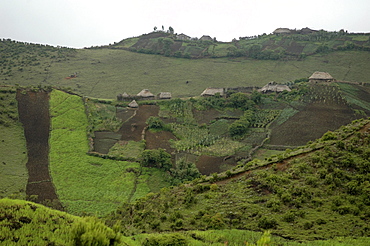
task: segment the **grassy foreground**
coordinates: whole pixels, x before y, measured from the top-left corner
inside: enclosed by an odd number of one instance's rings
[[[106,226],[99,220],[93,217],[82,217],[74,216],[64,212],[57,211],[35,203],[20,200],[0,199],[0,245],[5,245],[9,246],[18,245],[28,245],[32,246],[47,245],[111,245],[109,246],[118,245],[136,246],[145,245],[157,245],[161,246],[170,245],[189,245],[200,246],[213,245],[217,246],[228,245],[254,245],[267,246],[278,245],[329,246],[348,246],[352,245],[363,246],[368,245],[370,238],[338,238],[326,241],[315,241],[302,243],[292,242],[285,239],[270,235],[268,232],[263,233],[250,231],[236,230],[223,230],[193,231],[173,233],[153,234],[142,234],[131,237],[125,237],[118,233],[116,225],[113,229]]]

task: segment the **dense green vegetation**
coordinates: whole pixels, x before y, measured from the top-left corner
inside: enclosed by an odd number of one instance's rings
[[[226,243],[229,245],[241,245],[247,243],[251,245],[265,246],[270,245],[298,245],[315,246],[336,245],[340,246],[349,245],[356,245],[363,246],[368,245],[368,238],[340,238],[324,241],[317,241],[302,243],[298,244],[276,236],[271,236],[269,232],[264,233],[241,230],[222,230],[194,231],[171,233],[165,233],[141,234],[130,237],[125,237],[117,232],[119,226],[115,225],[112,229],[104,225],[101,220],[93,217],[79,217],[51,209],[35,203],[18,200],[0,199],[0,244],[5,245],[94,245],[128,245],[132,246],[149,245],[197,245],[201,246],[210,245],[220,246]]]

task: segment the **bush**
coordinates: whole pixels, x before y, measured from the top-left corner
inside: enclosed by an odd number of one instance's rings
[[[80,222],[76,223],[72,228],[72,233],[71,231],[73,241],[73,245],[79,245],[77,246],[88,245],[119,245],[120,243],[120,235],[116,233],[111,229],[107,227],[101,222],[98,219],[91,217],[85,219],[87,223]]]
[[[151,116],[151,118],[150,116],[146,122],[147,126],[148,124],[149,129],[163,129],[164,125],[163,121],[158,117],[155,117]]]
[[[258,223],[258,227],[262,228],[263,229],[271,229],[276,228],[277,224],[277,221],[273,218],[262,217],[259,221]]]
[[[151,150],[144,150],[141,155],[140,162],[142,166],[149,167],[155,167],[163,169],[167,171],[171,169],[172,168],[171,155],[164,150],[162,149],[155,149]]]

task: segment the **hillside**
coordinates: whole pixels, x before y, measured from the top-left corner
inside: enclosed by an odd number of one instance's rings
[[[20,200],[0,199],[0,244],[5,245],[91,245],[92,243],[102,245],[127,245],[121,240],[121,236],[106,226],[96,218],[90,217],[82,218],[48,208],[41,205],[30,202]]]
[[[124,40],[113,45],[87,49],[73,49],[24,43],[8,40],[1,40],[0,45],[1,55],[0,84],[8,84],[54,86],[65,88],[71,88],[74,92],[87,96],[114,99],[120,93],[136,94],[146,87],[156,94],[162,91],[170,91],[174,97],[183,97],[198,96],[206,87],[226,87],[257,86],[261,87],[271,81],[285,83],[300,78],[307,78],[315,71],[327,71],[338,80],[364,82],[369,82],[369,52],[367,48],[369,35],[349,34],[338,35],[323,33],[326,38],[299,41],[295,41],[296,36],[286,36],[264,35],[258,38],[240,40],[235,43],[218,43],[205,44],[211,47],[216,47],[215,52],[222,50],[227,51],[227,47],[233,47],[237,50],[247,50],[251,47],[257,45],[262,52],[269,49],[278,50],[289,50],[301,41],[303,49],[311,49],[315,52],[305,52],[305,57],[288,56],[274,60],[248,56],[247,54],[231,56],[224,52],[217,58],[208,55],[201,59],[189,59],[172,56],[166,57],[161,54],[146,54],[137,52],[130,47],[139,47],[145,43],[157,42],[160,37],[153,37],[154,34],[143,35],[136,38]],[[170,37],[166,37],[174,42],[175,46],[191,48],[203,44],[199,41],[179,41]],[[316,52],[320,45],[330,48]],[[347,49],[338,49],[343,45],[348,44],[352,44]]]
[[[294,240],[305,240],[324,239],[336,237],[361,236],[369,236],[369,196],[370,192],[369,181],[369,152],[368,148],[370,120],[359,120],[334,132],[329,132],[320,139],[301,149],[306,149],[306,153],[297,155],[287,151],[276,160],[262,167],[249,169],[248,163],[243,172],[235,176],[231,173],[224,175],[214,175],[209,182],[198,180],[188,184],[172,188],[162,189],[160,193],[150,194],[133,204],[125,204],[107,218],[113,224],[119,221],[122,227],[121,232],[127,235],[143,232],[155,232],[188,230],[227,229],[234,228],[248,230],[270,230],[275,234]],[[225,179],[220,177],[230,177]]]

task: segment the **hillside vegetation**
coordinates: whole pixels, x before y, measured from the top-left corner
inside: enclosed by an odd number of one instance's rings
[[[262,233],[250,231],[234,230],[222,230],[194,231],[175,233],[155,234],[141,234],[131,237],[125,237],[117,232],[119,226],[114,226],[112,229],[103,224],[102,220],[92,217],[79,217],[51,209],[35,203],[18,200],[0,199],[0,244],[9,246],[14,245],[28,245],[32,246],[47,245],[100,245],[104,246],[123,245],[131,246],[150,245],[194,245],[201,246],[211,245],[220,246],[226,243],[229,245],[239,245],[247,243],[250,245],[282,245],[330,245],[355,245],[364,246],[368,244],[368,239],[364,237],[355,239],[351,238],[340,238],[332,240],[324,241],[309,242],[302,244],[291,242],[275,236],[271,236],[269,232]]]
[[[110,223],[120,222],[122,227],[121,232],[127,235],[143,232],[152,232],[186,230],[227,229],[234,228],[252,230],[258,229],[263,230],[269,229],[274,233],[290,239],[303,240],[325,239],[341,236],[369,236],[370,187],[369,166],[369,136],[370,120],[359,120],[350,125],[342,127],[337,131],[327,133],[320,139],[306,147],[313,149],[307,153],[291,157],[287,150],[275,164],[249,171],[246,167],[245,172],[234,177],[219,181],[219,176],[213,176],[210,183],[195,182],[168,189],[163,189],[157,194],[150,194],[133,204],[125,204],[115,213],[108,217]]]

